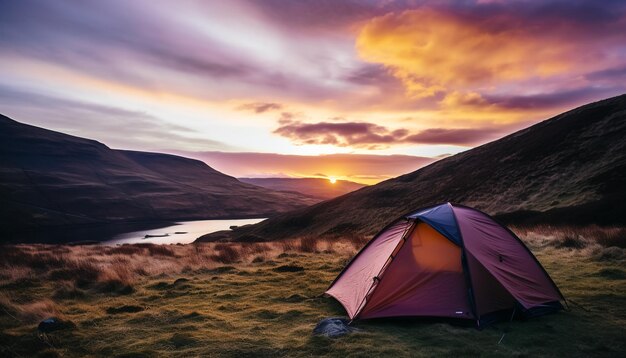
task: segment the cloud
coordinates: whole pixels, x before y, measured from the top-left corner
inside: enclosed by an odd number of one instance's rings
[[[126,1],[112,0],[106,2],[88,1],[64,3],[23,0],[18,2],[0,2],[0,55],[14,56],[16,61],[28,59],[67,69],[75,73],[150,91],[168,91],[199,99],[224,100],[235,98],[255,98],[261,93],[302,100],[324,99],[343,94],[352,83],[341,80],[335,55],[351,55],[350,61],[357,61],[352,52],[350,41],[324,37],[299,36],[281,25],[261,16],[255,5],[239,1],[219,3],[185,2],[180,4],[155,7],[149,0],[138,0],[129,5]],[[227,19],[237,19],[237,27]],[[329,75],[336,72],[336,79]]]
[[[491,105],[506,109],[520,109],[524,110],[553,108],[557,107],[574,105],[578,103],[583,103],[588,102],[595,98],[607,98],[624,91],[618,87],[611,86],[607,87],[588,86],[584,87],[554,92],[526,95],[510,95],[506,96],[488,95],[483,98],[484,103],[490,103]],[[615,71],[614,76],[616,77],[620,75],[619,71]],[[608,75],[603,73],[601,76]],[[602,71],[605,72],[613,72],[611,71]],[[626,70],[623,74],[626,75]]]
[[[314,177],[324,175],[370,184],[411,172],[433,162],[436,159],[423,157],[403,155],[336,154],[312,156],[264,153],[227,152],[205,151],[201,152],[193,151],[169,151],[173,154],[177,154],[201,160],[217,170],[236,177],[280,177]]]
[[[626,66],[617,66],[619,67],[614,67],[601,70],[590,73],[586,75],[586,78],[592,81],[613,81],[617,79],[622,81],[626,76]]]
[[[294,1],[272,0],[257,1],[249,0],[250,4],[258,9],[274,22],[285,27],[290,31],[296,31],[314,33],[345,30],[356,22],[363,21],[373,16],[406,6],[399,3],[387,2],[377,2],[354,0],[304,0]]]
[[[288,124],[294,121],[294,119],[300,116],[300,114],[299,113],[289,112],[282,112],[278,120],[278,123],[282,125]]]
[[[143,149],[151,143],[165,148],[230,150],[229,145],[248,150],[292,152],[317,148],[294,148],[293,144],[326,143],[344,152],[347,146],[370,149],[432,141],[480,143],[513,128],[501,126],[544,119],[576,105],[625,92],[626,54],[626,1],[455,1],[401,0],[397,1],[321,0],[283,1],[279,0],[187,1],[156,6],[150,1],[0,1],[0,79],[10,87],[53,96],[55,102],[34,96],[31,104],[26,97],[12,103],[5,101],[1,110],[20,119],[85,136],[99,138],[116,146]],[[238,110],[281,117],[276,134],[293,140],[275,142],[264,116],[253,118]],[[180,127],[182,123],[201,132],[191,133]],[[430,128],[434,131],[421,133],[409,128]],[[322,123],[310,123],[312,118],[324,118]],[[245,135],[235,129],[241,122]],[[131,110],[127,113],[114,113],[116,109]],[[255,126],[246,126],[244,121],[255,121]],[[80,97],[94,103],[73,100]],[[119,137],[120,128],[129,130]],[[222,143],[211,140],[218,135]]]
[[[264,102],[256,102],[254,103],[249,103],[243,104],[237,107],[238,110],[252,111],[258,114],[263,113],[270,111],[281,110],[284,106],[278,103]]]
[[[144,112],[125,109],[97,103],[61,98],[51,95],[15,89],[0,85],[0,112],[18,121],[58,130],[74,135],[98,140],[111,147],[127,149],[154,150],[158,148],[171,147],[173,143],[192,149],[200,150],[208,148],[217,149],[228,149],[232,147],[224,143],[206,138],[199,138],[193,131],[186,127],[166,122],[159,118]]]
[[[571,65],[564,59],[569,50],[569,45],[550,39],[537,39],[516,26],[518,22],[508,16],[493,17],[489,22],[477,23],[449,12],[424,8],[415,10],[408,10],[398,14],[393,13],[371,20],[362,30],[357,41],[357,48],[362,57],[367,61],[384,64],[392,68],[394,74],[403,80],[410,94],[417,97],[432,96],[453,86],[486,85],[498,80],[515,80],[533,76],[546,76],[566,72]],[[505,22],[513,22],[514,26],[506,26]]]
[[[413,133],[406,129],[399,129],[391,130],[383,126],[365,122],[329,122],[307,123],[296,121],[290,121],[282,125],[273,132],[289,139],[299,145],[313,144],[320,145],[332,145],[342,147],[363,147],[371,149],[378,149],[401,144],[439,144],[462,145],[473,145],[497,138],[502,132],[502,128],[433,128]]]
[[[370,123],[358,122],[345,122],[341,123],[331,122],[307,123],[297,122],[289,122],[284,124],[274,131],[274,133],[289,138],[298,144],[328,144],[342,147],[351,146],[371,147],[383,144],[387,144],[394,141],[395,137],[384,127]]]
[[[477,4],[445,3],[426,5],[413,9],[388,13],[369,20],[360,30],[356,44],[359,55],[368,62],[382,65],[403,83],[407,95],[414,99],[432,98],[449,109],[451,104],[469,104],[475,108],[491,106],[490,98],[518,97],[540,95],[576,88],[587,88],[588,93],[593,92],[592,85],[583,81],[607,75],[614,71],[602,72],[612,67],[616,73],[621,74],[620,68],[614,68],[626,60],[626,34],[625,7],[616,2],[607,7],[596,3],[575,1],[569,2],[552,1],[548,2],[517,2]],[[537,108],[529,104],[518,108]]]
[[[495,139],[502,135],[502,130],[498,128],[481,128],[477,129],[467,128],[454,129],[440,128],[430,128],[422,131],[418,133],[407,136],[403,140],[408,143],[429,144],[443,144],[466,145],[474,145],[485,142],[490,139]]]

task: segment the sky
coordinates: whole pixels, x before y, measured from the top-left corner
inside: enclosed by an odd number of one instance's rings
[[[203,160],[215,168],[235,176],[331,176],[370,184],[417,169],[435,160],[493,140],[580,105],[626,92],[626,1],[406,1],[272,0],[190,1],[109,0],[21,1],[0,0],[0,112],[18,121],[97,140],[115,148],[176,153]]]

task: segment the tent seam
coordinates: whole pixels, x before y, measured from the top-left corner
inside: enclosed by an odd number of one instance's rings
[[[457,206],[478,212],[484,215],[506,230],[530,255],[534,260],[537,265],[541,268],[544,274],[552,284],[563,300],[568,308],[569,310],[569,306],[567,300],[558,287],[552,278],[548,273],[543,266],[532,252],[516,234],[505,225],[490,215],[480,210],[462,205],[458,204],[454,204]]]
[[[366,305],[366,301],[369,295],[373,294],[374,287],[376,285],[376,279],[378,279],[378,284],[382,281],[381,275],[385,274],[384,273],[391,264],[395,258],[394,253],[397,254],[402,247],[407,242],[406,238],[412,233],[414,228],[417,224],[417,220],[414,220],[412,224],[407,225],[407,227],[404,232],[399,242],[396,246],[392,251],[387,259],[376,276],[371,280],[373,280],[372,284],[366,293],[362,301],[357,308],[353,320],[358,319],[359,315]],[[409,221],[408,217],[406,220]]]
[[[408,214],[405,214],[398,217],[394,220],[384,227],[376,234],[368,242],[346,265],[336,278],[332,281],[328,288],[325,291],[325,292],[331,289],[333,286],[345,272],[354,262],[369,246],[372,243],[383,233],[399,221],[403,219],[409,221]],[[426,206],[418,209],[411,213],[422,211],[439,205],[429,205],[431,206]]]
[[[477,312],[475,295],[471,275],[467,261],[466,249],[465,246],[462,232],[458,224],[458,220],[452,204],[449,202],[446,204],[449,205],[451,211],[454,218],[455,224],[459,233],[459,236],[461,240],[461,248],[462,254],[461,259],[461,263],[465,274],[466,272],[466,280],[470,291],[470,295],[468,295],[468,300],[470,301],[470,305],[473,314],[477,322],[478,327],[480,327],[480,317]]]

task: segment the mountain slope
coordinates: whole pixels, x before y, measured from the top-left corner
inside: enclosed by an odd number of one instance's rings
[[[0,115],[0,197],[2,201],[0,208],[0,222],[5,230],[37,226],[116,221],[133,221],[267,216],[305,206],[316,201],[310,198],[296,193],[278,192],[240,182],[236,179],[216,171],[201,161],[165,154],[113,150],[98,142],[19,123]]]
[[[320,178],[238,178],[240,181],[274,190],[298,192],[306,195],[315,197],[324,200],[333,198],[364,187],[367,185],[344,180],[338,180],[332,184],[328,179]]]
[[[575,109],[498,140],[439,161],[413,172],[307,208],[284,214],[250,227],[238,230],[234,233],[235,239],[274,239],[294,236],[356,234],[372,235],[391,220],[405,213],[427,205],[448,201],[469,205],[498,216],[506,221],[525,222],[536,221],[551,222],[615,224],[626,224],[626,145],[626,94]]]

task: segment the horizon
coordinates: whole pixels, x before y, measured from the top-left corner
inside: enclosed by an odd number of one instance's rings
[[[326,1],[289,3],[269,1],[197,2],[191,1],[155,7],[143,2],[38,2],[22,1],[0,3],[0,113],[24,123],[100,141],[113,148],[170,153],[203,160],[213,168],[237,177],[324,177],[370,184],[410,172],[439,159],[484,144],[578,106],[626,92],[626,3],[552,1],[543,3],[484,1],[446,2],[342,2]]]

